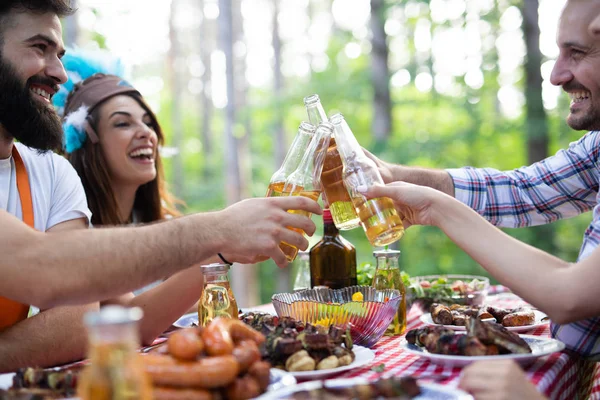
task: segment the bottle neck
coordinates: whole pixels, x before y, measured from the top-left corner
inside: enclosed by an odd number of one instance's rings
[[[334,237],[339,235],[339,231],[335,225],[333,221],[324,221],[324,236],[329,237]]]
[[[224,273],[209,274],[205,274],[204,277],[204,282],[205,284],[210,283],[217,283],[228,282],[228,277],[227,272],[222,272]]]
[[[315,126],[317,126],[322,122],[327,121],[327,117],[325,112],[319,100],[315,103],[307,105],[306,108],[309,120],[309,122]]]
[[[378,257],[377,260],[377,268],[380,269],[386,269],[399,268],[398,257]]]

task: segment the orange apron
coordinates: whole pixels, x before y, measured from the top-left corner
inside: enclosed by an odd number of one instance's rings
[[[23,222],[34,229],[34,217],[32,199],[29,181],[27,171],[22,159],[19,154],[15,145],[13,143],[12,155],[15,163],[16,169],[17,187],[21,203]],[[22,304],[0,296],[0,330],[5,329],[27,318],[29,310],[29,305]]]

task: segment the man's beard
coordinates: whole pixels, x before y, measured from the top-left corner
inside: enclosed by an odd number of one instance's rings
[[[27,146],[43,152],[50,150],[61,150],[63,141],[63,133],[61,121],[51,104],[45,105],[34,99],[32,93],[29,88],[32,82],[48,85],[56,88],[56,83],[49,78],[31,77],[25,85],[21,83],[16,70],[0,53],[0,123],[10,136]]]
[[[565,92],[586,92],[591,94],[587,101],[589,102],[587,109],[581,109],[573,113],[571,111],[567,118],[567,123],[572,129],[580,131],[585,130],[589,131],[600,130],[600,109],[593,104],[592,100],[591,93],[588,89],[577,81],[573,80],[562,86]]]

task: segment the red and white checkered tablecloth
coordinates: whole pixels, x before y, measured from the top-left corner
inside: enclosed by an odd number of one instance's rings
[[[397,337],[384,337],[371,349],[376,352],[376,357],[369,365],[339,374],[330,378],[351,378],[358,377],[375,380],[382,376],[398,376],[411,375],[425,381],[429,376],[437,383],[457,387],[460,378],[461,368],[437,365],[424,358],[406,352],[399,346],[404,336]],[[563,352],[540,358],[533,364],[525,369],[531,381],[537,386],[538,390],[552,399],[576,399],[579,382],[578,377],[580,370],[576,357]],[[518,307],[525,304],[523,300],[511,293],[506,292],[488,296],[487,304],[508,308]],[[407,317],[407,331],[424,326],[420,320],[421,312],[414,306]],[[545,325],[525,333],[531,335],[550,336],[549,325]],[[600,384],[596,384],[600,379],[597,374],[592,392],[592,398],[597,395],[600,400]],[[371,369],[384,363],[384,372],[380,374]],[[503,287],[495,288],[502,292]]]

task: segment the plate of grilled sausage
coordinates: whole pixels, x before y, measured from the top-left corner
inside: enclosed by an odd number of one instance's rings
[[[481,306],[467,306],[454,304],[449,306],[435,303],[431,305],[430,312],[422,315],[420,319],[426,326],[442,326],[449,329],[457,331],[465,331],[466,320],[473,317],[485,321],[495,322],[507,328],[507,330],[517,332],[525,332],[547,324],[549,320],[545,313],[526,307],[521,307],[509,309],[485,305]]]

